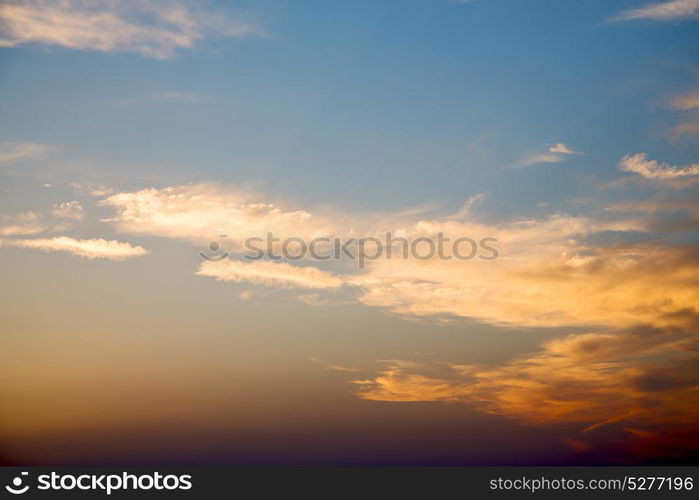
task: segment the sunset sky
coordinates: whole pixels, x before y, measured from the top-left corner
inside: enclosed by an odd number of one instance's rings
[[[0,5],[0,433],[0,464],[332,464],[461,465],[696,464],[699,459],[699,0],[388,0],[331,1],[1,0]],[[381,238],[387,231],[402,238],[497,238],[498,259],[378,258],[362,266],[350,259],[245,260],[246,238]]]

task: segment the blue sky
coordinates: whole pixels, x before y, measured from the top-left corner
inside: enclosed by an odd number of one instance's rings
[[[476,1],[465,4],[424,0],[400,2],[324,2],[322,7],[308,3],[265,2],[237,7],[251,13],[266,35],[242,40],[214,38],[163,62],[128,53],[105,54],[31,44],[3,50],[3,95],[3,136],[12,141],[34,141],[58,146],[64,159],[131,175],[175,175],[186,181],[213,179],[234,182],[258,182],[303,197],[384,208],[443,200],[455,207],[471,194],[491,191],[494,200],[512,199],[508,206],[497,207],[509,215],[541,201],[565,202],[571,182],[592,177],[613,179],[618,158],[640,149],[671,163],[689,163],[696,148],[692,141],[669,141],[667,130],[675,117],[667,105],[668,96],[685,92],[696,84],[696,26],[693,22],[608,21],[633,2],[542,2]],[[558,141],[587,153],[564,166],[540,166],[521,173],[506,168]],[[183,94],[183,100],[153,97],[164,93]],[[397,186],[396,179],[411,180]]]

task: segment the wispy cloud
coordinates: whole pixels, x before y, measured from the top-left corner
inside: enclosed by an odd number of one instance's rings
[[[87,195],[95,197],[100,197],[109,195],[114,193],[115,189],[111,187],[104,184],[93,183],[71,182],[69,185],[73,190],[76,194],[83,195]]]
[[[86,213],[81,204],[77,201],[71,201],[54,205],[50,211],[50,217],[45,217],[45,215],[37,211],[29,211],[13,215],[0,215],[0,236],[28,236],[48,232],[55,234],[69,230],[72,226],[74,222],[85,219]]]
[[[139,246],[134,246],[127,242],[120,242],[115,240],[95,239],[75,239],[70,237],[62,236],[48,239],[0,239],[0,246],[5,247],[36,249],[48,252],[61,251],[84,257],[91,259],[100,258],[111,260],[122,260],[132,257],[146,255],[149,251]]]
[[[224,12],[210,12],[178,2],[135,0],[114,0],[97,2],[85,0],[26,0],[5,2],[0,7],[0,46],[13,46],[33,42],[60,46],[72,49],[108,52],[135,52],[147,57],[162,59],[172,58],[179,49],[192,49],[198,41],[210,36],[224,36],[238,38],[263,35],[262,31],[254,25]]]
[[[699,90],[694,90],[694,91],[681,95],[675,96],[671,99],[671,104],[674,110],[687,110],[699,108]]]
[[[313,267],[305,267],[295,266],[284,263],[276,263],[265,261],[259,261],[247,263],[238,261],[226,260],[218,262],[206,261],[202,263],[197,273],[198,275],[212,277],[218,280],[240,283],[245,282],[269,286],[320,289],[339,288],[343,282],[340,278],[332,274]]]
[[[583,155],[583,153],[574,150],[568,147],[565,143],[560,142],[548,147],[547,153],[536,153],[527,155],[518,163],[512,167],[517,168],[541,164],[548,164],[561,163],[566,160],[566,156],[575,155]]]
[[[50,151],[50,147],[46,145],[32,142],[11,142],[0,144],[0,164],[10,163],[19,160],[25,159],[42,158]]]
[[[626,155],[619,161],[618,168],[623,171],[632,172],[649,179],[664,180],[693,177],[699,175],[699,164],[689,164],[681,167],[668,165],[667,163],[661,163],[654,160],[650,160],[644,152],[632,155]]]
[[[549,152],[554,153],[568,155],[582,155],[583,153],[575,151],[570,148],[564,143],[559,142],[549,148]]]
[[[327,369],[342,372],[356,372],[360,370],[357,368],[339,365],[337,364],[327,363],[324,359],[314,356],[310,356],[308,361],[322,365]]]
[[[51,213],[54,217],[59,218],[76,220],[80,220],[84,219],[86,215],[84,209],[79,201],[74,200],[74,201],[63,202],[53,206]]]
[[[472,213],[473,209],[483,201],[486,197],[486,193],[479,193],[469,197],[462,205],[456,213],[448,218],[455,219],[463,219],[467,217]]]
[[[624,10],[611,19],[621,21],[647,19],[652,20],[669,20],[692,19],[699,19],[699,0],[671,0],[664,2],[653,3],[642,7]]]
[[[554,154],[533,154],[524,157],[521,162],[518,163],[514,166],[519,167],[523,167],[535,165],[540,164],[545,164],[560,163],[564,161],[564,159],[562,156]]]

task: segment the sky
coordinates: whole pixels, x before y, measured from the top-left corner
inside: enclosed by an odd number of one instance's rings
[[[0,377],[0,464],[522,465],[697,464],[699,447],[699,0],[386,0],[334,1],[3,0],[0,4]],[[382,238],[388,233],[411,242],[469,238],[479,244],[472,259],[458,259],[453,247],[443,255],[385,255],[363,262],[350,258],[249,258],[249,238],[279,238],[270,248],[278,254],[287,240]],[[496,253],[482,247],[488,237]]]

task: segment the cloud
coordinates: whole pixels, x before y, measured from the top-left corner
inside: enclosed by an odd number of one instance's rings
[[[564,143],[559,142],[548,148],[548,153],[537,153],[526,156],[518,163],[513,167],[516,168],[530,166],[540,164],[546,164],[561,163],[565,161],[565,156],[574,155],[582,155],[583,153],[572,150]]]
[[[694,91],[672,97],[670,101],[670,105],[672,109],[682,112],[682,122],[671,129],[671,137],[674,141],[684,137],[699,137],[699,115],[696,113],[699,108],[699,90],[692,90]]]
[[[76,194],[83,195],[89,195],[95,197],[100,197],[109,195],[115,192],[114,188],[111,187],[104,184],[86,183],[76,182],[72,182],[69,184]]]
[[[439,233],[452,242],[460,238],[496,237],[500,257],[497,261],[401,258],[400,248],[394,252],[398,258],[367,261],[365,269],[338,276],[311,267],[265,262],[242,262],[204,263],[198,274],[235,282],[247,281],[268,286],[331,289],[350,282],[357,289],[356,300],[370,307],[380,307],[404,316],[469,319],[497,325],[544,327],[596,325],[622,327],[641,320],[663,327],[665,316],[699,303],[699,288],[685,279],[688,274],[699,273],[699,260],[691,248],[653,243],[603,246],[604,235],[642,234],[650,230],[673,231],[673,226],[644,215],[605,210],[602,216],[571,216],[563,214],[493,223],[475,222],[466,212],[453,216],[409,220],[409,216],[336,217],[327,208],[321,215],[264,201],[264,196],[210,184],[196,184],[113,194],[101,203],[116,210],[116,215],[108,220],[122,232],[180,239],[204,246],[224,233],[228,252],[249,252],[244,243],[250,237],[265,238],[269,231],[281,240],[297,236],[308,242],[315,237],[384,236],[384,230],[412,241],[422,238],[436,239]],[[451,245],[445,246],[446,257],[452,257]]]
[[[286,263],[277,263],[265,261],[244,262],[229,260],[217,261],[206,261],[202,263],[197,273],[198,275],[212,277],[221,281],[227,281],[239,283],[246,282],[268,286],[287,288],[293,287],[298,288],[325,289],[338,288],[343,284],[343,280],[332,274],[313,267],[303,267],[290,265]]]
[[[122,260],[132,257],[145,255],[150,252],[139,246],[132,246],[130,243],[113,240],[97,239],[75,239],[70,237],[62,236],[48,239],[0,239],[0,247],[10,247],[36,249],[48,252],[57,251],[63,251],[91,259],[98,258],[102,258],[112,260]]]
[[[575,151],[569,148],[566,144],[559,142],[553,146],[549,147],[549,152],[554,153],[569,155],[582,155],[583,153]]]
[[[517,358],[500,366],[459,364],[451,362],[424,364],[407,361],[390,361],[372,378],[352,381],[358,386],[357,397],[374,401],[405,402],[429,401],[467,404],[486,413],[501,415],[527,424],[540,425],[555,423],[578,424],[583,436],[592,433],[601,427],[617,425],[617,432],[623,438],[629,438],[629,428],[635,437],[642,433],[654,436],[685,430],[687,435],[699,429],[699,394],[696,389],[696,382],[699,378],[699,343],[695,331],[698,314],[694,311],[692,323],[684,329],[674,327],[656,328],[645,325],[602,333],[571,334],[545,343],[539,351],[531,355]],[[675,446],[686,449],[698,449],[699,444],[696,437]]]
[[[315,216],[304,210],[285,209],[278,204],[265,201],[254,193],[225,189],[217,185],[201,183],[192,185],[168,187],[160,189],[154,188],[115,194],[102,201],[102,205],[115,208],[118,214],[109,220],[117,225],[120,230],[131,233],[148,234],[191,241],[197,244],[204,244],[216,239],[222,234],[227,234],[227,242],[237,249],[243,251],[245,239],[251,237],[265,237],[269,231],[281,239],[294,236],[309,240],[315,237],[334,233],[336,227],[326,218]]]
[[[0,236],[22,236],[38,234],[45,231],[47,227],[41,220],[41,216],[38,212],[29,211],[14,216],[0,215],[0,221],[3,225],[0,226]]]
[[[239,38],[262,35],[261,29],[223,12],[208,12],[176,2],[137,0],[114,0],[98,2],[83,0],[25,0],[20,2],[12,1],[0,5],[0,46],[14,46],[34,42],[80,50],[95,50],[103,52],[135,52],[143,56],[158,59],[168,59],[174,57],[178,49],[191,49],[198,42],[208,36],[223,36]]]
[[[81,220],[85,218],[85,212],[80,202],[73,200],[75,201],[62,202],[53,206],[51,213],[54,217],[75,220]]]
[[[513,241],[506,231],[501,231],[499,246],[502,256],[497,262],[434,260],[426,261],[380,260],[370,263],[366,273],[354,278],[364,291],[357,300],[369,306],[384,308],[401,315],[416,317],[464,318],[496,325],[519,327],[554,327],[596,325],[624,327],[642,320],[660,326],[667,324],[667,316],[699,304],[699,294],[694,283],[685,278],[693,273],[699,275],[699,259],[695,250],[681,247],[641,245],[626,247],[597,248],[583,243],[585,233],[567,230],[556,239],[552,224],[527,231],[533,239],[540,230],[542,241]],[[548,246],[543,240],[545,230],[551,230]],[[452,239],[456,233],[444,233]]]
[[[694,19],[699,18],[699,0],[671,0],[669,1],[650,4],[642,7],[624,10],[614,17],[613,20],[621,21],[646,19],[653,20],[671,20]]]
[[[473,209],[485,200],[487,196],[485,193],[479,193],[469,197],[463,204],[457,212],[448,218],[457,219],[463,219],[471,215]]]
[[[62,219],[61,221],[51,220],[47,221],[39,212],[33,211],[29,211],[14,215],[0,215],[0,236],[27,236],[39,234],[45,232],[51,232],[55,233],[68,230],[74,221],[82,220],[86,215],[81,204],[77,201],[71,201],[62,203],[55,204],[49,213],[56,219]]]
[[[673,109],[678,110],[687,110],[699,108],[699,90],[696,90],[689,93],[682,95],[673,97],[671,101],[671,105]]]
[[[50,149],[47,145],[29,142],[10,142],[6,143],[0,144],[0,164],[9,163],[19,160],[26,159],[34,159],[44,157]]]
[[[311,362],[323,365],[327,369],[342,372],[356,372],[360,370],[357,368],[328,363],[323,359],[315,356],[311,356],[308,358]]]
[[[697,446],[699,396],[695,388],[699,373],[699,311],[699,251],[695,245],[671,245],[666,238],[624,245],[604,244],[604,234],[636,234],[657,227],[668,236],[674,230],[672,224],[658,224],[648,212],[695,211],[692,195],[631,203],[587,216],[554,214],[538,218],[491,222],[475,221],[470,212],[483,195],[472,196],[458,214],[425,218],[420,211],[395,216],[339,219],[326,211],[320,215],[264,201],[259,194],[236,191],[207,183],[115,194],[103,202],[118,212],[112,220],[121,230],[193,241],[206,241],[223,226],[234,243],[270,231],[287,236],[352,234],[342,224],[363,230],[362,236],[378,235],[383,229],[410,240],[425,237],[435,239],[438,232],[451,241],[463,237],[496,237],[501,257],[497,261],[399,258],[368,261],[365,269],[339,275],[310,266],[266,261],[245,262],[230,260],[202,263],[197,274],[223,281],[254,284],[285,289],[313,290],[298,297],[314,305],[351,284],[352,300],[411,318],[476,321],[504,327],[585,328],[585,333],[565,334],[543,344],[538,350],[500,365],[463,364],[452,361],[423,364],[409,360],[386,361],[379,370],[360,377],[357,369],[326,362],[327,368],[351,374],[358,398],[389,402],[441,402],[467,405],[479,411],[511,418],[528,425],[566,424],[579,427],[573,440],[578,449],[593,449],[587,442],[616,432],[615,441],[644,447],[654,457]]]
[[[654,160],[649,160],[644,152],[636,154],[624,156],[618,163],[618,168],[623,171],[636,173],[646,178],[651,179],[664,180],[691,177],[699,175],[699,164],[689,164],[681,167],[671,166],[665,163],[660,163]]]
[[[616,208],[644,212],[638,219],[613,211],[605,216],[559,216],[481,225],[467,220],[423,220],[404,230],[407,238],[441,232],[447,237],[486,234],[497,236],[501,257],[498,261],[382,260],[371,262],[363,274],[352,279],[361,285],[360,302],[409,317],[464,319],[508,327],[586,328],[586,333],[567,334],[544,343],[538,351],[499,365],[462,364],[452,361],[425,364],[409,360],[389,360],[376,374],[354,380],[358,398],[390,402],[441,402],[467,405],[483,412],[505,416],[529,425],[576,424],[584,440],[598,439],[598,429],[605,427],[623,445],[640,446],[653,457],[698,449],[699,393],[695,390],[699,374],[699,280],[699,250],[694,244],[672,245],[658,240],[644,243],[604,246],[594,235],[643,231],[656,224],[646,211],[696,211],[691,194],[684,200],[675,191],[672,198],[631,203]],[[672,227],[666,223],[657,229],[671,235]]]
[[[507,416],[527,423],[542,424],[554,422],[580,423],[583,430],[588,431],[623,420],[638,425],[658,425],[686,421],[699,416],[694,384],[699,373],[696,354],[684,349],[691,343],[678,341],[638,349],[632,346],[617,356],[593,355],[596,349],[605,347],[605,343],[634,342],[640,334],[614,335],[580,334],[549,343],[538,354],[514,360],[500,367],[493,367],[445,363],[441,374],[429,374],[435,367],[391,363],[374,378],[354,381],[359,386],[358,397],[369,400],[402,402],[415,401],[435,401],[471,403],[485,412]],[[688,371],[680,372],[672,369],[678,365]],[[661,337],[672,338],[672,334],[660,333]],[[576,353],[583,348],[583,357]]]

